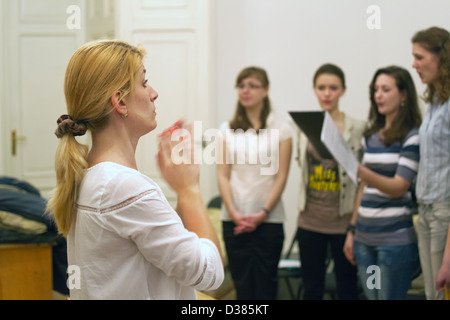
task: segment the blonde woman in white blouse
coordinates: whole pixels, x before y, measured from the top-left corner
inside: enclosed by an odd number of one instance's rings
[[[60,233],[67,237],[69,269],[78,271],[76,283],[70,287],[71,299],[197,299],[196,290],[210,290],[218,288],[223,280],[223,267],[217,238],[206,214],[199,187],[199,166],[186,164],[174,165],[171,159],[173,144],[169,135],[161,138],[158,162],[163,176],[178,195],[178,205],[176,211],[172,209],[158,185],[151,179],[138,171],[135,154],[139,138],[155,129],[157,125],[155,104],[158,94],[147,82],[145,68],[143,64],[144,50],[120,41],[98,41],[82,46],[73,56],[66,71],[65,88],[68,114],[59,119],[56,134],[60,141],[56,155],[57,186],[54,196],[49,203],[49,210],[53,214]],[[84,135],[88,129],[92,135],[92,146],[90,150],[76,141],[75,136]]]

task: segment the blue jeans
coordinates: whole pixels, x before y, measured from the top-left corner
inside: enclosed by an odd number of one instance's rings
[[[354,243],[354,253],[362,286],[366,297],[370,300],[402,300],[406,299],[406,293],[410,287],[413,276],[419,266],[418,253],[418,248],[416,243],[403,246],[369,246],[356,241]]]

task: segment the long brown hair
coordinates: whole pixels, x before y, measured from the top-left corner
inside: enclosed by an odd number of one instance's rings
[[[425,30],[420,31],[415,34],[412,39],[412,43],[416,43],[421,45],[430,52],[436,54],[439,58],[439,64],[438,81],[427,84],[427,88],[424,97],[425,101],[429,103],[434,103],[436,98],[438,103],[443,104],[450,98],[450,33],[444,29],[436,27],[432,27]]]
[[[390,128],[384,132],[384,144],[389,145],[396,141],[400,141],[405,138],[409,131],[415,128],[419,128],[422,121],[422,117],[419,106],[415,86],[412,77],[408,71],[398,66],[388,66],[390,67],[382,68],[377,70],[370,85],[370,100],[371,104],[369,114],[369,126],[365,133],[365,137],[370,136],[384,128],[385,124],[385,116],[379,113],[377,104],[375,100],[375,84],[378,77],[382,74],[392,76],[395,80],[398,91],[406,93],[406,99],[400,106],[400,108]]]
[[[267,73],[264,69],[257,67],[248,67],[241,71],[237,78],[236,83],[236,88],[245,79],[251,77],[256,77],[262,84],[263,88],[267,89],[270,84],[269,79]],[[238,101],[236,109],[234,116],[230,122],[230,128],[234,130],[241,129],[245,131],[253,127],[252,126],[246,114],[245,109],[239,101]],[[267,119],[271,111],[271,103],[268,95],[263,102],[263,108],[260,119],[261,123],[261,129],[265,129],[267,125]]]
[[[105,125],[113,108],[111,98],[117,90],[121,91],[125,97],[134,91],[135,78],[145,53],[143,49],[139,49],[121,41],[97,41],[85,45],[76,51],[69,62],[66,72],[64,88],[68,115],[76,122],[82,121],[89,130],[94,131]],[[57,185],[47,207],[49,213],[53,215],[59,232],[66,236],[76,215],[76,203],[78,190],[88,165],[87,160],[88,147],[79,143],[72,134],[66,134],[61,137],[55,156],[55,166]]]

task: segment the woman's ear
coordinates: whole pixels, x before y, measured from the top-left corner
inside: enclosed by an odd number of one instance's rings
[[[405,102],[407,99],[407,92],[408,91],[404,90],[400,92],[402,102]]]
[[[265,93],[264,98],[267,98],[269,94],[270,88],[268,85],[265,89]]]
[[[112,97],[111,98],[111,102],[116,111],[123,117],[129,116],[128,115],[128,113],[127,106],[123,98],[123,93],[120,91],[116,91]]]

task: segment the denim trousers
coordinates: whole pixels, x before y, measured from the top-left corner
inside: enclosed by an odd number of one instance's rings
[[[419,205],[418,233],[419,243],[419,253],[425,285],[425,292],[427,300],[444,300],[444,292],[435,290],[435,283],[438,272],[442,264],[445,247],[450,219],[450,201],[426,205],[422,204]]]
[[[362,286],[366,297],[370,300],[405,300],[407,292],[410,287],[413,276],[419,266],[418,251],[417,243],[401,246],[371,246],[355,241],[354,244],[354,253]]]

